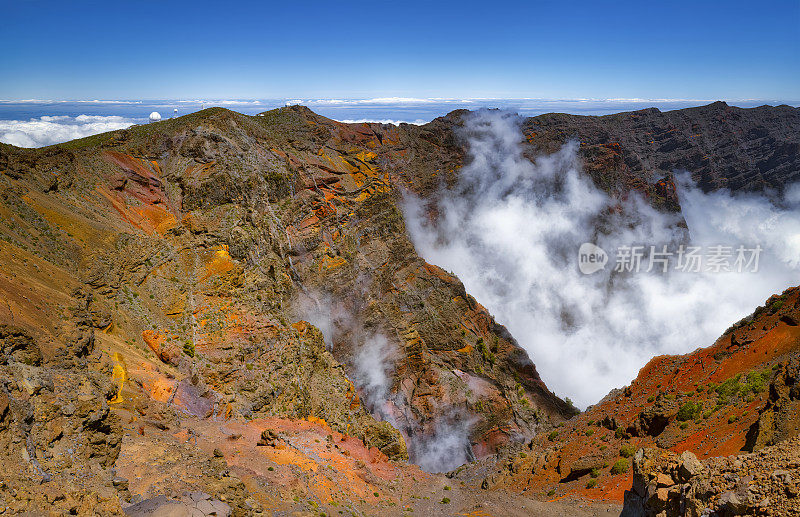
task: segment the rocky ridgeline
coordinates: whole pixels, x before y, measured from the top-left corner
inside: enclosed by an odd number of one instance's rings
[[[622,517],[658,517],[677,516],[700,517],[750,515],[791,516],[800,515],[800,438],[794,438],[749,454],[711,458],[701,461],[691,452],[678,454],[662,449],[640,449],[633,458],[633,488],[626,492]]]
[[[405,188],[426,199],[457,178],[466,156],[462,111],[423,125],[341,124],[295,105],[250,117],[219,108],[38,150],[0,145],[0,357],[0,511],[86,515],[168,511],[247,515],[281,512],[398,514],[401,507],[423,515],[481,512],[524,516],[533,507],[522,491],[542,500],[567,495],[621,501],[631,455],[639,447],[697,450],[700,457],[768,446],[797,434],[798,368],[786,362],[797,350],[798,295],[787,291],[710,348],[686,356],[656,358],[630,387],[615,392],[582,415],[544,386],[532,359],[456,277],[420,258],[407,235],[400,203]],[[748,190],[779,187],[797,176],[799,110],[787,107],[741,110],[718,104],[670,113],[647,110],[604,117],[540,116],[523,121],[526,157],[552,151],[577,136],[586,172],[611,194],[639,189],[658,209],[681,210],[668,173],[674,168],[692,168],[703,187]],[[362,343],[383,337],[393,359],[377,388],[357,365]],[[456,431],[457,443],[438,455],[446,462],[485,458],[447,477],[425,473],[406,460],[423,460]],[[554,515],[585,515],[582,509],[551,504],[536,511]],[[712,435],[700,444],[691,441],[704,428]]]

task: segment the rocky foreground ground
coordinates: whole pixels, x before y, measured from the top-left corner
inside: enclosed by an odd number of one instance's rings
[[[626,494],[623,516],[685,515],[689,516],[714,515],[762,515],[785,516],[800,515],[800,439],[794,438],[749,454],[710,458],[701,462],[689,451],[679,454],[659,449],[640,449],[633,459],[633,487]]]
[[[337,123],[297,106],[250,117],[219,109],[37,150],[0,147],[0,513],[43,515],[611,515],[626,511],[675,513],[685,508],[767,512],[793,511],[797,436],[800,301],[797,288],[778,294],[708,347],[683,356],[653,358],[633,383],[580,414],[544,386],[533,361],[454,276],[420,259],[407,236],[399,206],[402,188],[429,197],[440,184],[454,181],[465,158],[465,141],[458,135],[465,113],[456,112],[424,126]],[[612,196],[640,190],[658,210],[680,211],[668,173],[675,167],[697,168],[696,179],[707,188],[778,189],[797,175],[800,116],[790,107],[743,110],[719,104],[663,114],[654,109],[599,118],[552,115],[524,120],[525,152],[534,156],[579,135],[587,174]],[[356,365],[362,345],[380,335],[392,349],[394,366],[382,391],[375,391]],[[671,453],[694,453],[704,465],[691,480]],[[445,474],[431,474],[418,467],[432,457],[465,465]],[[750,451],[752,456],[713,460]],[[456,435],[454,446],[439,439]]]

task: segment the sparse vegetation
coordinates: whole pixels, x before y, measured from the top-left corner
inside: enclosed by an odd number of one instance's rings
[[[701,403],[689,401],[683,404],[680,408],[676,416],[676,419],[681,422],[683,422],[694,419],[696,415],[700,414],[703,408]]]
[[[481,353],[483,360],[493,366],[496,360],[495,356],[486,346],[484,342],[483,338],[478,338],[476,345],[479,352]]]
[[[619,454],[624,458],[628,458],[634,455],[635,451],[635,449],[632,445],[628,444],[626,444],[620,448]]]
[[[765,368],[761,370],[755,370],[748,372],[745,377],[741,373],[732,377],[717,385],[710,385],[709,391],[713,390],[717,394],[719,404],[727,405],[734,404],[740,399],[745,399],[764,390],[771,376],[770,368]]]
[[[611,468],[610,472],[614,475],[621,474],[627,472],[629,468],[629,462],[625,459],[618,459]]]

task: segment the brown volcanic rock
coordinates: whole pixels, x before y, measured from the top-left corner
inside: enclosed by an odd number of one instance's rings
[[[212,110],[158,127],[133,128],[122,139],[113,134],[68,144],[74,151],[28,151],[2,147],[3,160],[24,173],[1,176],[3,188],[0,250],[7,265],[0,278],[0,290],[10,304],[0,309],[8,357],[23,361],[34,339],[46,360],[78,372],[95,371],[112,384],[106,398],[114,412],[124,415],[125,430],[157,451],[161,433],[176,432],[181,418],[226,422],[270,416],[319,421],[374,448],[374,455],[402,459],[408,455],[404,437],[388,423],[376,421],[366,410],[361,394],[345,375],[355,351],[347,333],[358,326],[382,331],[400,353],[389,388],[396,401],[397,421],[420,438],[434,432],[440,419],[458,411],[472,414],[464,440],[472,439],[485,455],[515,436],[532,434],[542,420],[568,414],[568,408],[544,387],[532,363],[484,309],[466,294],[459,280],[419,259],[404,234],[402,219],[396,206],[395,176],[386,172],[389,162],[411,154],[410,138],[396,127],[374,125],[352,128],[295,108],[250,118],[222,110]],[[300,292],[312,289],[338,298],[356,320],[328,350],[317,329],[300,321],[290,305]],[[158,477],[155,486],[175,497],[187,489],[211,486],[205,475],[193,485]],[[52,169],[76,179],[53,189],[49,179]],[[55,422],[46,436],[66,436],[74,431]],[[239,499],[238,483],[218,487]],[[132,495],[155,496],[132,484]],[[178,460],[163,467],[175,474]],[[483,387],[472,395],[470,386]]]
[[[0,488],[0,499],[4,507],[14,512],[36,512],[53,511],[62,514],[79,514],[96,511],[108,515],[121,513],[117,490],[106,486],[113,477],[113,467],[120,451],[122,432],[118,417],[110,411],[108,402],[114,393],[106,376],[93,367],[86,370],[63,369],[48,363],[26,361],[39,346],[27,335],[24,340],[28,356],[12,355],[6,363],[0,365],[0,382],[4,388],[0,400],[0,468],[4,473]]]
[[[800,434],[800,358],[796,358],[781,365],[776,369],[776,374],[769,386],[769,398],[767,404],[759,413],[759,419],[748,429],[746,449],[751,451],[775,444],[788,438]]]
[[[107,513],[119,511],[119,503],[163,495],[172,499],[197,489],[229,504],[234,515],[246,515],[265,505],[298,512],[347,500],[363,509],[381,503],[387,515],[406,503],[427,514],[447,512],[445,503],[409,502],[408,493],[423,493],[432,483],[464,511],[475,511],[469,490],[445,490],[443,479],[388,460],[404,458],[416,439],[434,437],[441,422],[465,424],[464,446],[480,457],[538,434],[537,440],[574,411],[544,386],[531,359],[454,276],[419,259],[407,237],[398,204],[402,187],[426,196],[456,179],[465,155],[465,142],[458,132],[464,112],[454,112],[423,126],[337,123],[298,106],[250,117],[219,109],[31,151],[0,145],[0,299],[3,351],[0,435],[9,446],[3,467],[20,474],[0,489],[4,500],[15,498],[14,510],[37,510],[47,503],[65,511],[99,505]],[[607,190],[636,188],[648,193],[655,205],[677,210],[669,167],[653,168],[643,157],[648,148],[606,140],[596,124],[640,136],[679,114],[636,113],[612,119],[536,119],[542,130],[527,143],[529,154],[562,143],[572,123],[588,129],[583,155],[592,178]],[[503,486],[533,470],[554,484],[575,472],[579,484],[596,469],[610,469],[617,455],[611,448],[587,454],[586,414],[560,429],[560,437],[507,461],[507,473],[491,474],[492,486]],[[742,187],[756,188],[756,172],[777,187],[792,159],[792,136],[783,136],[796,118],[778,109],[744,111],[736,127],[762,125],[767,133],[742,155],[711,149],[719,161],[729,160]],[[350,381],[361,341],[370,334],[382,334],[395,352],[388,387],[389,406],[378,411]],[[778,351],[798,316],[789,303],[766,320],[772,331],[745,325],[715,351],[734,357],[770,338]],[[295,311],[295,300],[307,294],[350,314],[349,322],[335,322],[330,344]],[[636,405],[615,408],[599,403],[596,417],[624,435],[647,405],[632,386]],[[78,484],[54,483],[35,491],[45,472],[56,477],[66,441],[75,442],[72,468],[94,472]],[[265,426],[285,434],[287,446],[255,447]],[[684,440],[670,407],[660,439]],[[757,171],[739,169],[754,153],[773,153]],[[726,430],[744,438],[744,427],[755,423],[755,403],[748,417]],[[680,359],[660,358],[654,366],[675,372],[687,366]],[[718,105],[690,111],[691,118],[714,118]],[[774,414],[787,414],[787,398],[778,395],[771,407]],[[747,369],[721,358],[726,369],[713,380]],[[390,416],[409,439],[368,412]],[[116,483],[111,467],[117,467],[130,484]],[[486,502],[510,509],[506,496]],[[646,415],[640,428],[648,433],[654,420]],[[583,467],[573,459],[588,456]]]
[[[760,190],[767,188],[781,189],[800,178],[800,109],[788,106],[743,109],[716,102],[706,106],[663,112],[654,108],[599,117],[591,117],[562,114],[547,114],[527,119],[523,128],[530,141],[540,149],[551,152],[569,138],[580,140],[582,154],[589,159],[588,171],[599,184],[620,188],[627,178],[641,178],[649,183],[676,170],[688,170],[703,189]],[[605,167],[596,168],[591,164],[600,161]]]
[[[679,456],[669,451],[652,449],[640,449],[633,460],[633,487],[626,493],[622,517],[648,517],[660,515],[684,515],[690,517],[705,515],[759,515],[792,516],[800,513],[800,439],[794,438],[751,454],[708,459],[701,462],[691,453],[686,452]]]

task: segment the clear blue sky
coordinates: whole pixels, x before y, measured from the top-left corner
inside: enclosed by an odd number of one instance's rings
[[[262,98],[479,97],[759,99],[797,100],[800,96],[800,0],[747,2],[661,1],[618,2],[546,1],[398,1],[249,2],[157,1],[113,2],[2,0],[0,7],[0,99],[69,99]]]

